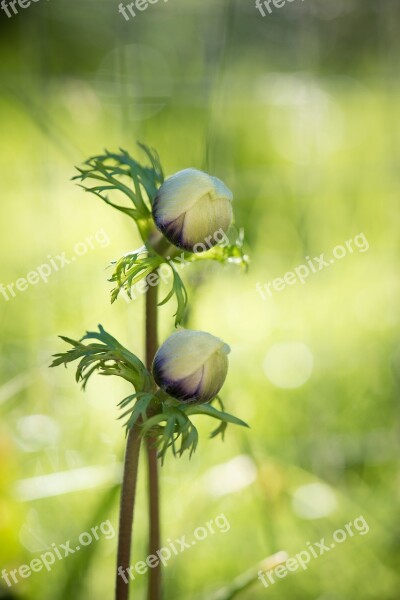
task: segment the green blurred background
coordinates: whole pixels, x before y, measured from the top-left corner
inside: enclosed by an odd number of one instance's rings
[[[356,536],[267,589],[257,580],[240,597],[303,600],[398,599],[400,582],[399,465],[399,241],[399,2],[390,0],[295,0],[263,18],[250,0],[161,0],[128,22],[118,12],[118,0],[41,0],[8,19],[3,11],[0,16],[1,246],[1,283],[6,286],[62,252],[71,257],[75,244],[103,232],[80,258],[8,300],[0,294],[1,357],[0,422],[0,566],[11,570],[107,519],[117,528],[119,481],[124,439],[116,405],[129,389],[121,382],[93,378],[85,395],[74,382],[73,370],[48,370],[51,355],[64,348],[57,334],[76,338],[99,323],[140,356],[143,348],[143,301],[110,303],[107,264],[140,243],[132,222],[70,183],[76,165],[105,148],[125,147],[137,156],[136,139],[158,148],[167,175],[187,166],[205,169],[224,180],[234,192],[236,224],[244,228],[251,265],[247,275],[232,267],[196,265],[182,273],[191,297],[186,326],[211,331],[232,346],[230,373],[222,394],[228,410],[251,423],[250,432],[230,427],[225,442],[207,439],[212,424],[200,419],[201,441],[193,460],[168,458],[162,470],[163,540],[179,538],[224,512],[231,525],[229,532],[211,537],[172,560],[164,572],[167,599],[203,599],[267,557],[281,551],[294,555],[362,514],[370,527],[368,535]],[[0,598],[55,600],[112,598],[116,541],[102,539],[82,551],[0,593]],[[369,251],[352,253],[328,268],[263,300],[255,286],[282,276],[310,256],[331,255],[334,247],[362,233],[368,241]],[[145,463],[141,465],[133,561],[146,559]],[[161,340],[171,332],[173,304],[162,307]],[[145,598],[145,577],[138,576],[132,586],[132,598]]]

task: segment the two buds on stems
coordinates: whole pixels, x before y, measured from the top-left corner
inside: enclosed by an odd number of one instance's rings
[[[228,231],[233,219],[232,205],[233,195],[221,180],[193,168],[189,168],[181,171],[170,177],[161,185],[155,198],[152,211],[154,220],[158,228],[171,243],[190,252],[196,252],[203,247],[203,242],[207,241],[210,247],[216,244],[215,231]],[[223,384],[227,375],[229,346],[219,339],[208,333],[198,331],[182,330],[170,336],[157,352],[153,365],[153,375],[157,385],[169,395],[186,404],[207,403],[217,395]]]
[[[176,326],[182,321],[187,301],[187,292],[177,270],[183,256],[189,262],[195,261],[197,253],[204,253],[201,259],[215,260],[223,264],[229,262],[246,266],[246,257],[242,251],[242,236],[233,244],[220,245],[222,232],[226,236],[233,220],[231,191],[217,178],[193,168],[185,169],[164,180],[163,170],[157,151],[140,144],[151,165],[142,165],[123,149],[118,153],[108,151],[88,159],[76,177],[84,189],[135,221],[144,244],[137,250],[127,253],[116,262],[111,280],[117,284],[111,294],[112,303],[122,289],[129,292],[133,285],[155,273],[165,262],[171,270],[173,278],[172,289],[160,304],[164,304],[174,295],[177,301]],[[89,331],[79,340],[61,337],[71,347],[66,351],[55,355],[52,367],[77,363],[76,379],[84,388],[93,374],[122,377],[132,385],[135,391],[120,402],[121,418],[128,430],[140,424],[142,436],[156,434],[159,456],[163,461],[168,448],[177,456],[188,450],[191,455],[195,450],[198,442],[198,432],[190,418],[195,415],[209,416],[219,421],[218,427],[211,433],[211,437],[224,436],[228,423],[247,427],[243,421],[226,412],[218,394],[227,377],[229,347],[222,340],[202,331],[178,330],[165,341],[155,355],[151,373],[137,356],[99,325],[98,331]],[[179,260],[171,249],[171,244],[182,251]],[[125,205],[116,198],[125,198]],[[215,398],[217,406],[212,403]]]

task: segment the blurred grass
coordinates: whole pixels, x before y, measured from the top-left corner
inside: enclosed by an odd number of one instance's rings
[[[232,347],[230,375],[222,393],[228,409],[251,423],[251,432],[229,429],[225,444],[206,440],[211,425],[198,420],[203,436],[192,462],[168,460],[162,472],[164,540],[179,538],[223,512],[230,521],[231,531],[207,539],[178,557],[165,569],[166,598],[204,598],[267,556],[284,549],[290,556],[362,514],[371,526],[369,535],[355,538],[267,590],[258,582],[243,595],[246,599],[279,598],[338,600],[362,596],[369,599],[396,600],[399,586],[398,389],[400,358],[398,342],[399,318],[399,113],[397,4],[393,2],[294,2],[264,21],[250,4],[177,1],[150,7],[136,22],[124,24],[112,2],[39,3],[2,25],[2,83],[0,88],[2,261],[0,283],[9,284],[59,253],[72,254],[73,245],[104,228],[111,244],[96,247],[74,263],[6,302],[0,295],[1,358],[0,424],[0,564],[9,570],[27,562],[51,544],[77,538],[97,516],[101,506],[117,528],[117,502],[107,505],[113,489],[106,486],[22,503],[14,491],[18,480],[90,466],[113,466],[121,461],[124,442],[115,404],[127,390],[122,382],[95,381],[84,395],[74,383],[72,371],[49,372],[50,355],[60,349],[59,333],[75,337],[101,323],[139,355],[143,345],[143,300],[110,306],[107,263],[138,244],[138,238],[130,223],[72,185],[73,166],[105,147],[125,146],[134,153],[137,138],[158,148],[168,174],[190,165],[208,169],[226,181],[235,193],[236,224],[245,227],[252,268],[246,277],[232,268],[195,266],[183,275],[189,286],[191,305],[187,326],[206,329],[226,339]],[[50,574],[36,573],[10,591],[29,600],[77,597],[79,587],[87,599],[112,596],[116,541],[102,541],[56,565]],[[307,255],[318,256],[362,232],[369,241],[369,252],[349,255],[337,264],[263,301],[256,291],[256,283],[271,281],[304,262]],[[313,372],[304,385],[293,389],[278,388],[265,376],[265,355],[280,342],[304,342],[313,356]],[[258,472],[255,481],[247,486],[239,470],[233,478],[239,489],[221,496],[212,491],[209,469],[242,454],[251,458]],[[300,488],[316,482],[325,484],[336,500],[336,509],[317,519],[321,498],[314,498],[315,519],[303,519],[294,502]],[[142,463],[134,562],[146,558],[145,467]],[[171,331],[173,305],[162,307],[161,340]],[[144,597],[144,578],[136,578],[132,597]],[[126,72],[116,70],[112,60],[125,55]],[[50,421],[26,421],[32,415],[46,415]]]

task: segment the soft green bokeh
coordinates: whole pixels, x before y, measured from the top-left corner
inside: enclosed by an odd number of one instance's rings
[[[182,272],[191,298],[185,325],[219,336],[231,345],[230,370],[222,395],[228,410],[250,423],[251,431],[229,427],[225,443],[206,439],[214,424],[199,417],[200,445],[192,461],[168,459],[162,470],[163,540],[176,539],[224,513],[232,526],[227,533],[217,533],[171,560],[164,573],[167,600],[203,599],[270,555],[284,550],[292,557],[323,537],[331,543],[333,532],[362,515],[371,527],[367,536],[356,535],[267,589],[258,580],[240,597],[304,600],[398,599],[399,583],[399,322],[399,168],[400,138],[398,66],[399,54],[399,7],[390,0],[294,0],[263,19],[251,1],[161,0],[127,23],[118,12],[118,1],[42,1],[1,22],[0,134],[2,253],[0,284],[8,285],[64,252],[71,258],[75,244],[93,238],[86,254],[7,300],[0,294],[1,357],[0,362],[0,566],[12,570],[42,554],[51,544],[76,543],[79,534],[108,519],[117,529],[119,468],[125,441],[115,404],[130,390],[122,381],[94,378],[84,395],[75,383],[73,370],[48,370],[51,354],[65,349],[57,334],[76,338],[99,323],[141,357],[143,345],[143,299],[110,305],[107,264],[140,243],[132,222],[73,185],[74,166],[103,149],[126,148],[136,155],[135,139],[158,148],[167,175],[190,166],[210,171],[233,190],[237,226],[244,227],[251,266],[247,276],[232,266],[196,264]],[[112,598],[116,541],[103,539],[56,563],[51,572],[35,573],[8,590],[15,598],[53,600]],[[323,252],[330,260],[334,248],[362,233],[369,244],[300,282],[261,298],[255,287],[279,278]],[[141,463],[133,562],[146,558],[145,462]],[[161,308],[161,341],[173,330],[172,303]],[[132,585],[132,598],[145,598],[145,577],[138,575]],[[67,472],[56,480],[52,492],[33,478]],[[65,494],[72,477],[76,489]]]

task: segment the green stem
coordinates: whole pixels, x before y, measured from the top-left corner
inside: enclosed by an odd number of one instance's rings
[[[129,576],[127,571],[130,566],[130,560],[132,537],[132,528],[137,482],[137,478],[141,440],[139,426],[134,426],[128,433],[125,457],[124,470],[121,494],[118,547],[117,558],[116,589],[116,600],[128,600],[129,594]]]
[[[118,551],[116,583],[116,600],[128,600],[129,594],[129,578],[127,570],[130,566],[130,561],[132,538],[133,514],[134,510],[141,437],[139,423],[128,432],[121,497]],[[154,554],[160,547],[159,506],[158,473],[157,452],[153,449],[154,442],[150,437],[146,442],[149,467],[149,489],[150,549],[149,554]],[[146,366],[150,371],[153,358],[158,346],[157,335],[157,288],[149,286],[146,295],[145,337],[145,346]],[[149,599],[159,600],[160,596],[161,576],[159,568],[150,570],[149,589]]]
[[[157,450],[155,446],[155,439],[149,436],[146,440],[146,444],[148,464],[149,515],[149,555],[155,555],[161,546],[160,536],[159,495],[159,484],[158,467]],[[157,303],[157,286],[149,286],[146,295],[146,367],[151,370],[153,359],[158,347],[158,326]],[[161,600],[161,566],[160,564],[149,570],[149,575],[148,600]]]
[[[129,574],[132,538],[132,530],[136,491],[141,439],[139,422],[128,433],[121,495],[116,582],[116,600],[129,600]],[[155,440],[151,437],[147,437],[146,444],[149,473],[148,483],[149,487],[149,554],[155,554],[160,547],[159,490],[157,451],[155,447]],[[158,346],[157,325],[157,287],[149,286],[146,295],[146,315],[145,344],[146,366],[150,370],[154,356]],[[161,600],[161,566],[160,565],[150,570],[149,579],[148,600]]]
[[[149,555],[155,555],[161,546],[160,533],[160,513],[159,490],[158,464],[157,451],[154,447],[155,440],[150,437],[146,439],[147,449],[149,477],[148,481],[149,485]],[[149,570],[149,575],[148,600],[161,600],[162,594],[162,582],[161,563]]]

